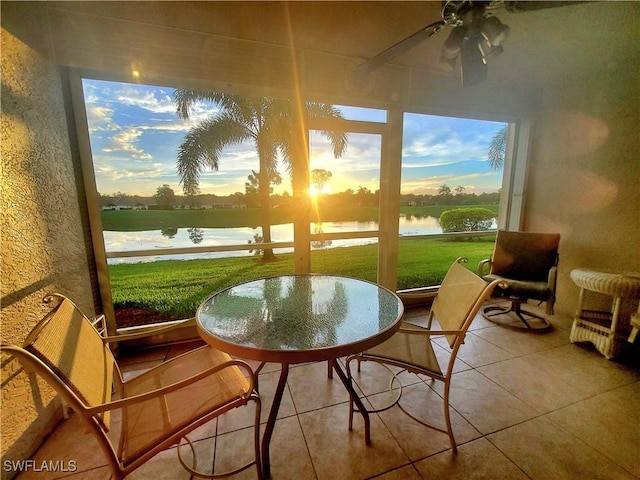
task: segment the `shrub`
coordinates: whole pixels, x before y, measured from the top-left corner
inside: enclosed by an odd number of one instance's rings
[[[462,232],[485,231],[491,229],[495,215],[491,210],[484,208],[458,208],[444,211],[439,218],[439,222],[442,229],[443,233],[456,232]]]

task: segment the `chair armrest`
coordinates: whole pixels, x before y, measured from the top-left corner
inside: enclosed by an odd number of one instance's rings
[[[554,315],[554,306],[556,294],[557,270],[557,266],[552,266],[549,271],[548,279],[549,297],[545,300],[546,306],[546,315]]]
[[[548,283],[549,287],[553,290],[555,290],[555,286],[557,277],[557,266],[552,266],[549,271],[548,278]]]
[[[235,366],[243,368],[249,372],[248,380],[249,382],[249,388],[244,396],[248,396],[255,390],[254,383],[255,381],[253,371],[246,362],[239,360],[232,360],[207,369],[197,374],[175,383],[134,396],[116,400],[85,409],[89,414],[93,415],[112,410],[123,408],[134,404],[139,403],[173,392],[203,379],[221,370]]]
[[[491,264],[491,259],[483,259],[485,260],[481,260],[478,264],[477,271],[477,275],[481,277],[485,275],[484,274],[485,265],[487,265],[490,272]]]
[[[104,343],[121,341],[132,340],[158,334],[165,333],[184,326],[187,324],[195,322],[195,318],[189,318],[169,325],[165,325],[157,327],[152,327],[136,333],[122,334],[111,336],[103,336]]]

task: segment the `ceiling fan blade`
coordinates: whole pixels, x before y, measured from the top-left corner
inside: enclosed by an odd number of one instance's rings
[[[461,81],[463,87],[475,85],[484,82],[488,76],[488,68],[486,64],[483,60],[482,54],[478,46],[480,34],[476,34],[476,36],[463,43],[460,54],[461,70]]]
[[[584,1],[539,1],[535,0],[529,1],[515,0],[517,1],[505,1],[504,6],[507,11],[512,13],[532,11],[543,9],[559,7],[583,3],[587,3]]]
[[[363,90],[370,87],[373,81],[371,77],[374,71],[394,58],[408,51],[437,33],[446,25],[457,27],[461,25],[469,28],[474,40],[466,39],[461,43],[464,47],[461,52],[462,80],[463,86],[477,84],[487,79],[486,61],[489,55],[479,51],[481,40],[480,33],[488,40],[487,33],[479,30],[488,26],[486,10],[494,10],[503,6],[509,12],[523,12],[583,3],[585,0],[567,1],[556,1],[518,0],[512,1],[494,0],[443,0],[443,20],[435,22],[425,27],[347,72],[347,82],[354,90]],[[489,46],[494,50],[493,56],[497,55],[502,49],[497,41]],[[502,38],[509,27],[502,24]],[[452,67],[451,61],[454,57],[444,57]]]
[[[357,66],[354,72],[357,75],[365,75],[375,70],[392,59],[410,50],[417,45],[423,42],[442,29],[447,24],[443,21],[437,21],[425,27],[368,60]]]

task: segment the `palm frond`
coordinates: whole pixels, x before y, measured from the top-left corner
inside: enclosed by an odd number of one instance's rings
[[[240,143],[251,137],[250,133],[243,125],[238,123],[228,115],[223,113],[213,119],[204,121],[189,131],[178,149],[177,162],[177,169],[183,189],[185,194],[195,194],[198,189],[200,175],[207,167],[217,171],[219,167],[219,156],[224,147]]]
[[[487,159],[491,168],[496,171],[503,169],[506,152],[507,130],[507,126],[505,126],[495,133],[488,150]]]
[[[292,172],[291,143],[292,136],[301,132],[293,132],[292,115],[292,101],[266,97],[255,97],[206,91],[179,89],[173,94],[178,116],[188,120],[190,110],[197,101],[213,101],[221,108],[220,113],[214,119],[203,122],[191,130],[187,135],[178,152],[178,170],[185,193],[196,191],[200,175],[207,167],[217,170],[222,149],[226,146],[252,138],[261,159],[261,165],[270,175],[276,174],[278,150],[282,153],[288,174]],[[342,113],[331,104],[308,102],[304,104],[304,114],[308,117],[329,120],[343,120]],[[321,134],[330,141],[335,158],[342,156],[348,144],[348,136],[345,131],[337,130],[322,130]]]
[[[184,89],[177,89],[174,93],[173,103],[176,105],[176,114],[182,119],[188,119],[191,107],[198,101],[209,101],[218,103],[217,94],[214,92]]]
[[[320,118],[326,120],[343,120],[344,118],[339,109],[330,104],[311,102],[307,102],[305,105],[305,112],[308,117],[313,118]],[[344,153],[347,147],[348,141],[348,134],[341,130],[321,130],[320,133],[331,143],[333,151],[334,157],[337,158],[341,157]]]

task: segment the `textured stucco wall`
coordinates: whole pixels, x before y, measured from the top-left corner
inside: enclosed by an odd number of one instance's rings
[[[576,310],[579,290],[571,280],[569,274],[572,269],[581,267],[622,272],[640,270],[640,158],[640,138],[638,134],[640,94],[640,78],[636,65],[608,65],[598,77],[569,80],[554,90],[545,92],[535,135],[528,188],[525,229],[535,231],[556,231],[561,233],[557,310],[571,315]],[[589,295],[594,307],[607,309],[611,307],[610,297]],[[637,308],[637,301],[627,300],[624,313],[629,314]]]
[[[69,144],[59,72],[47,54],[46,29],[42,28],[40,12],[27,4],[24,11],[2,11],[1,53],[2,85],[1,145],[2,163],[0,225],[2,260],[1,288],[2,306],[0,319],[2,340],[9,343],[21,344],[28,332],[45,312],[41,300],[45,293],[57,291],[70,295],[87,313],[92,313],[93,305],[72,161]],[[16,362],[2,355],[2,460],[28,458],[59,419],[60,407],[51,390],[34,376],[26,374]],[[2,479],[12,477],[2,468]]]

